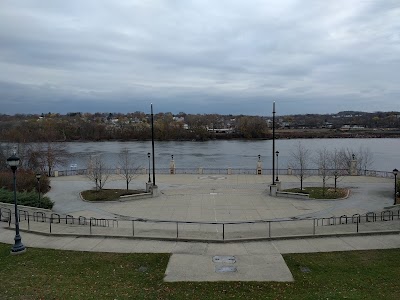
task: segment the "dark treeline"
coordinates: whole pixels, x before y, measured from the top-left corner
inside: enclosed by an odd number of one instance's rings
[[[74,141],[85,140],[89,141],[112,140],[146,140],[151,139],[151,115],[139,112],[125,114],[117,113],[70,113],[66,115],[48,113],[40,115],[24,115],[20,114],[12,116],[0,115],[0,140],[12,142],[38,142],[61,141]],[[201,115],[193,115],[182,113],[175,115],[168,113],[159,113],[154,115],[154,125],[156,140],[205,140],[217,138],[266,138],[270,137],[266,120],[257,116],[224,116],[215,114]]]
[[[139,111],[132,113],[83,113],[79,112],[63,115],[56,113],[49,113],[38,115],[21,114],[11,115],[0,115],[0,141],[19,142],[87,141],[116,140],[149,140],[151,136],[151,116]],[[187,114],[183,112],[173,114],[168,112],[154,114],[154,123],[156,140],[192,140],[227,139],[260,139],[271,138],[272,116],[267,117],[236,115],[202,114]],[[276,119],[276,127],[282,130],[276,134],[278,138],[295,138],[367,136],[378,137],[396,134],[400,126],[400,112],[376,112],[372,113],[348,111],[333,114],[279,115]],[[330,131],[318,131],[311,133],[305,129],[325,129]]]

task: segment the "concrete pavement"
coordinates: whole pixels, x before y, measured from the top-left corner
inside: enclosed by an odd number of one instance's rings
[[[110,218],[123,216],[150,219],[186,221],[234,221],[267,220],[295,217],[325,217],[345,215],[361,214],[371,211],[380,211],[393,203],[392,194],[393,184],[392,180],[383,178],[351,176],[342,178],[338,186],[352,189],[347,200],[306,200],[270,197],[267,190],[272,176],[242,175],[198,175],[186,174],[184,175],[157,175],[157,184],[161,192],[160,196],[156,198],[123,202],[101,203],[93,203],[83,202],[78,195],[83,190],[93,188],[93,184],[83,176],[74,176],[51,178],[52,190],[47,194],[55,203],[53,210],[58,213],[71,214],[75,216],[100,217]],[[281,176],[282,188],[291,188],[299,185],[298,179],[294,176]],[[104,188],[124,188],[124,181],[114,175]],[[144,188],[147,179],[147,175],[139,175],[131,185],[134,188]],[[321,186],[321,179],[317,177],[308,177],[305,182],[305,186]]]

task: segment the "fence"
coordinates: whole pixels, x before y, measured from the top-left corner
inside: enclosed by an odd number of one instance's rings
[[[53,213],[49,216],[41,212],[30,213],[24,210],[19,210],[20,224],[20,229],[30,231],[57,234],[111,236],[116,237],[132,237],[160,239],[219,241],[237,241],[245,239],[264,239],[297,237],[326,235],[400,231],[400,209],[396,211],[386,210],[378,213],[370,212],[364,215],[355,214],[350,216],[344,215],[337,217],[294,219],[276,220],[263,220],[240,222],[206,222],[139,219],[116,219],[76,217],[69,215],[63,216]],[[7,222],[11,228],[13,218],[11,210],[2,208],[0,212],[0,220]]]
[[[247,168],[174,168],[174,174],[193,174],[216,175],[242,175],[246,174],[257,175],[257,169]],[[307,169],[301,170],[299,169],[284,168],[275,170],[275,175],[298,175],[302,173],[308,176],[317,176],[321,174],[321,170],[317,169]],[[394,178],[393,172],[370,170],[358,170],[357,175],[360,176],[380,177],[389,178]],[[52,176],[62,176],[83,175],[87,175],[87,169],[79,169],[75,170],[61,170],[52,172]],[[350,176],[349,170],[345,169],[330,169],[325,171],[329,176],[333,176],[336,171],[338,176]],[[154,170],[156,174],[171,174],[171,170],[168,168],[158,168]],[[104,172],[111,174],[120,174],[121,170],[117,168],[115,169],[108,169]],[[149,169],[144,168],[136,170],[136,174],[148,174]],[[262,175],[272,175],[272,169],[262,169]]]

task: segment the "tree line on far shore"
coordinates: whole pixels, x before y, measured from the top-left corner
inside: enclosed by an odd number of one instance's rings
[[[0,141],[17,142],[93,141],[116,140],[148,140],[152,137],[150,116],[139,112],[131,114],[85,114],[78,113],[64,116],[50,113],[42,116],[23,115],[10,117],[0,116]],[[215,114],[203,115],[187,115],[183,113],[177,115],[177,117],[170,113],[159,113],[154,116],[154,134],[156,140],[200,140],[236,138],[254,139],[271,137],[266,120],[258,116],[223,116]],[[229,134],[222,133],[215,129],[228,129]]]

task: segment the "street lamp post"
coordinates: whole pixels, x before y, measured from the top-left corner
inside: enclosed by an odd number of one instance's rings
[[[275,185],[275,173],[274,175],[275,169],[275,155],[274,157],[275,151],[275,112],[275,100],[273,103],[273,125],[272,142],[272,185]]]
[[[15,223],[15,228],[16,234],[14,240],[15,242],[11,250],[12,255],[13,254],[19,254],[25,252],[26,250],[25,246],[23,245],[21,241],[21,237],[19,233],[19,223],[18,210],[16,192],[16,171],[18,166],[20,162],[20,159],[16,156],[16,152],[12,156],[7,159],[7,163],[9,167],[10,167],[13,173],[13,177],[14,197],[14,201]]]
[[[279,166],[278,161],[279,151],[276,151],[275,154],[276,154],[277,166],[277,170],[276,170],[277,172],[275,181],[278,182],[279,182],[279,177],[278,179],[279,173]]]
[[[148,166],[149,164],[148,173],[149,175],[148,182],[151,183],[150,173],[151,173],[150,158],[151,155],[149,151],[147,154],[148,160]]]
[[[394,199],[394,205],[396,205],[397,199],[397,180],[398,170],[396,169],[393,170],[394,177],[395,181],[394,179],[394,192],[395,190]]]
[[[39,209],[41,206],[41,187],[40,183],[41,175],[40,173],[37,173],[36,176],[38,187],[38,197]]]
[[[152,154],[153,172],[153,183],[154,187],[156,185],[155,174],[155,162],[154,139],[154,122],[153,109],[153,105],[151,102],[151,127],[152,145]]]

